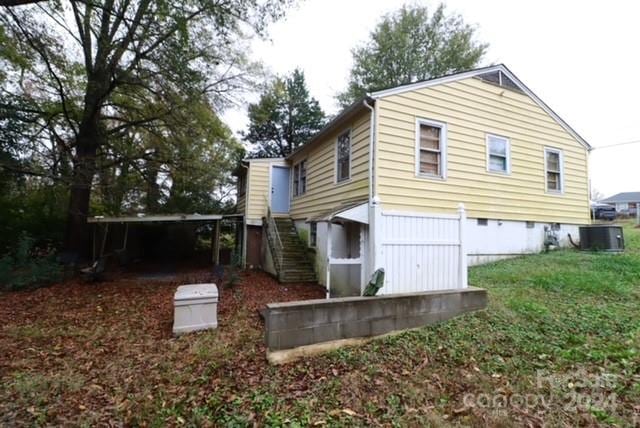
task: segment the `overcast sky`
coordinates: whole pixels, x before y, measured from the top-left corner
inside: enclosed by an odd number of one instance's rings
[[[596,149],[590,155],[590,175],[593,187],[607,196],[622,191],[640,191],[640,143],[615,148],[597,149],[602,146],[640,139],[640,2],[630,1],[593,2],[589,1],[497,1],[447,0],[447,11],[461,14],[466,22],[477,26],[479,40],[491,44],[482,65],[504,63],[528,86]],[[253,57],[263,62],[273,73],[286,74],[298,66],[304,70],[310,91],[328,114],[337,112],[334,95],[345,87],[351,63],[351,48],[366,40],[370,31],[383,15],[400,7],[404,1],[376,0],[307,0],[288,12],[287,18],[271,26],[268,41],[254,41]],[[247,124],[245,108],[225,113],[225,118],[235,132],[243,130]],[[439,2],[422,1],[418,2],[434,8]]]

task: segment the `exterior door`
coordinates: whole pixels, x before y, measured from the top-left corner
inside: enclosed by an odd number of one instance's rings
[[[290,171],[288,167],[273,166],[271,170],[271,209],[273,213],[278,213],[280,214],[289,212],[289,202],[290,196],[289,187],[290,179],[289,177]]]

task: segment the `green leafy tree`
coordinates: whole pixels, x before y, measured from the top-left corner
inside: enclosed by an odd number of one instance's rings
[[[110,165],[100,157],[111,156],[117,162],[124,157],[114,151],[118,144],[111,144],[128,131],[155,128],[156,135],[165,136],[169,134],[159,132],[164,118],[192,100],[199,102],[204,97],[212,108],[223,109],[250,81],[252,65],[246,58],[246,40],[249,33],[261,35],[267,23],[280,17],[288,0],[111,0],[83,1],[77,0],[43,1],[4,1],[0,4],[1,50],[24,59],[24,64],[13,63],[11,69],[1,68],[4,79],[0,100],[16,96],[35,104],[33,111],[19,111],[21,115],[30,114],[32,131],[21,138],[20,143],[48,161],[50,166],[60,157],[70,162],[71,174],[65,180],[69,195],[64,246],[70,252],[81,252],[87,237],[86,221],[98,168]],[[141,100],[152,100],[152,106],[163,106],[162,110],[141,109]],[[131,140],[139,149],[143,142],[139,137]],[[0,57],[3,67],[9,62]],[[27,103],[13,103],[12,108]]]
[[[440,4],[430,16],[427,6],[404,6],[399,10],[384,17],[371,33],[369,42],[352,50],[353,62],[347,89],[337,97],[341,105],[347,106],[361,98],[368,92],[432,78],[477,67],[489,45],[475,41],[475,29],[464,22],[460,15],[446,15],[444,5]]]
[[[244,135],[244,139],[255,147],[251,153],[251,157],[285,157],[306,141],[323,127],[325,123],[325,115],[316,99],[311,97],[307,88],[303,72],[297,68],[291,75],[284,78],[277,77],[266,89],[261,96],[258,103],[250,105],[248,111],[250,124],[248,130]]]

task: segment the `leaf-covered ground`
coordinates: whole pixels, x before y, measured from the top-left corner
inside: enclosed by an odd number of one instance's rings
[[[444,323],[278,367],[266,364],[262,325],[256,311],[266,302],[323,296],[320,288],[302,284],[283,287],[264,274],[246,272],[236,289],[222,289],[219,330],[171,338],[172,294],[177,284],[120,278],[94,285],[72,282],[30,292],[0,294],[0,425],[30,424],[195,425],[359,425],[548,426],[603,425],[632,426],[640,422],[640,229],[625,228],[628,250],[622,255],[580,253],[570,250],[513,259],[470,269],[470,283],[489,289],[489,309]],[[196,272],[180,282],[207,280],[205,272]]]

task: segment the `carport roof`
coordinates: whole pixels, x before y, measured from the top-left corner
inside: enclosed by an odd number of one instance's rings
[[[199,214],[169,214],[165,215],[146,215],[124,216],[99,216],[89,217],[87,220],[88,223],[133,223],[170,222],[187,222],[208,221],[219,220],[225,217],[231,217],[235,215],[209,214],[203,215]]]

